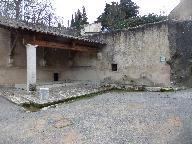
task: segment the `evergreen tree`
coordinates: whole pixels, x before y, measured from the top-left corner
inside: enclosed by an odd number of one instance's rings
[[[132,17],[136,17],[138,15],[139,11],[138,12],[139,7],[135,4],[137,3],[135,3],[130,0],[120,0],[120,4],[119,5],[121,13],[121,16],[120,17],[124,19],[127,19]]]
[[[71,23],[71,27],[72,27],[76,26],[74,24],[75,21],[73,15],[72,16]]]
[[[83,8],[82,19],[82,23],[84,24],[88,24],[87,20],[88,22],[88,20],[85,8],[83,5],[82,10]]]
[[[104,28],[110,30],[114,30],[119,28],[119,23],[123,22],[124,20],[132,17],[136,17],[138,13],[138,8],[139,8],[135,3],[130,0],[121,0],[120,3],[113,2],[110,4],[106,3],[106,5],[103,13],[98,17],[97,22],[101,22],[103,27]]]
[[[75,12],[75,17],[74,19],[72,15],[71,26],[72,27],[76,29],[79,30],[83,27],[84,24],[88,24],[87,20],[88,20],[85,8],[84,6],[82,9],[82,12],[78,9],[76,13]]]
[[[97,22],[101,22],[102,24],[102,29],[105,30],[111,31],[119,29],[124,29],[129,27],[133,27],[144,24],[148,23],[152,23],[160,21],[167,19],[167,17],[165,16],[159,16],[154,14],[150,14],[146,16],[140,16],[138,15],[139,11],[138,12],[139,7],[135,3],[130,0],[120,0],[120,3],[113,2],[110,4],[106,3],[106,5],[103,13],[97,18]]]
[[[127,19],[126,19],[123,21],[119,21],[117,24],[118,29],[125,29],[131,27],[135,27],[141,25],[142,25],[150,23],[159,22],[165,20],[167,20],[168,17],[167,16],[163,16],[154,14],[148,14],[150,15],[138,16],[134,17]]]

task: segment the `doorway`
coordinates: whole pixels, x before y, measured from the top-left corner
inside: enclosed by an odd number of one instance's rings
[[[54,80],[55,82],[59,81],[59,73],[54,73],[53,78],[54,76]]]

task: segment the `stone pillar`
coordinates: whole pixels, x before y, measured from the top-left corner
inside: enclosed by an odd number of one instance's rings
[[[28,45],[26,45],[27,59],[27,90],[28,92],[32,91],[36,91],[36,49],[37,45],[26,44]]]

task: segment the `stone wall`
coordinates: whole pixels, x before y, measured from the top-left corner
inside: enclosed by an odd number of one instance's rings
[[[21,55],[23,55],[24,54],[20,54],[20,49],[22,50],[22,47],[18,46],[19,48],[15,50],[15,66],[13,67],[9,67],[9,59],[10,45],[11,41],[10,38],[11,36],[10,31],[4,29],[0,29],[0,83],[1,85],[8,84],[14,84],[15,82],[20,83],[24,82],[23,81],[23,77],[26,77],[26,69],[24,69],[24,63],[25,61]]]
[[[170,60],[169,63],[171,67],[171,80],[173,84],[174,85],[191,87],[192,85],[192,21],[178,22],[174,21],[176,22],[170,22],[169,25],[169,39],[170,43],[171,61]]]
[[[184,21],[182,20],[192,20],[192,7],[191,9],[192,5],[192,1],[190,0],[182,0],[170,14],[169,17],[171,19]]]
[[[160,22],[162,23],[151,24],[135,28],[122,31],[111,32],[93,36],[92,39],[102,40],[106,42],[107,46],[103,49],[102,54],[102,59],[98,68],[105,74],[105,78],[111,79],[116,82],[128,84],[140,85],[159,86],[171,86],[170,79],[170,66],[165,61],[170,59],[169,45],[168,34],[168,29],[167,22]],[[117,64],[117,71],[112,71],[111,64]]]

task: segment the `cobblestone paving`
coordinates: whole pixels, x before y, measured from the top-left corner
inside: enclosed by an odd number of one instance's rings
[[[66,104],[61,104],[55,108],[51,108],[45,111],[41,111],[33,113],[27,113],[22,108],[15,105],[0,97],[0,144],[51,144],[55,143],[60,144],[136,144],[192,144],[192,93],[191,89],[186,91],[182,91],[170,93],[138,92],[133,93],[113,92],[104,94],[88,99],[81,100]]]

